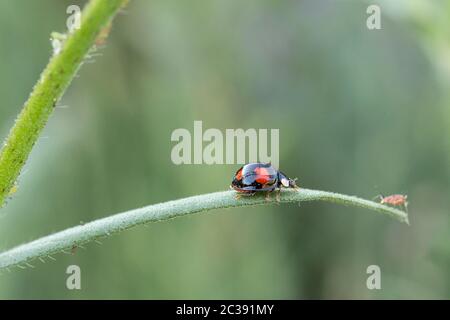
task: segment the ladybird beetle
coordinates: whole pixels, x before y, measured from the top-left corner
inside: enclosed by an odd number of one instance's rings
[[[277,189],[279,190],[283,187],[288,188],[298,188],[294,180],[289,178],[284,174],[276,169],[269,163],[249,163],[240,168],[236,173],[230,187],[235,190],[240,194],[245,195],[253,195],[258,192],[266,192],[268,193]]]
[[[403,206],[407,211],[407,206],[408,204],[407,199],[407,195],[395,194],[384,197],[383,195],[379,195],[378,197],[380,198],[380,204],[384,204],[394,206]]]

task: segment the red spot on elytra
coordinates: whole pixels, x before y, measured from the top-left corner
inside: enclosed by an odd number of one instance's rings
[[[257,167],[259,168],[255,168],[254,172],[255,172],[257,176],[255,180],[257,182],[261,184],[265,184],[270,181],[269,173],[267,169],[263,167]]]
[[[240,169],[236,174],[235,178],[238,180],[241,180],[242,178],[242,169]]]

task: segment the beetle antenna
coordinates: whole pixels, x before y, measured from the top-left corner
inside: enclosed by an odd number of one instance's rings
[[[374,200],[383,200],[384,196],[381,194],[378,195],[371,199]]]

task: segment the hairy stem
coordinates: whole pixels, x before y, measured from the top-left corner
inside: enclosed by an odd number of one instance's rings
[[[14,266],[25,267],[33,260],[38,258],[42,260],[53,254],[81,246],[86,243],[133,227],[151,222],[166,220],[177,217],[221,208],[240,207],[276,203],[273,195],[270,201],[263,196],[244,197],[236,200],[234,191],[226,191],[200,195],[153,205],[117,214],[59,232],[22,245],[0,254],[0,270]],[[324,201],[365,208],[377,211],[388,215],[404,223],[408,223],[408,215],[404,212],[397,209],[359,198],[335,193],[300,188],[295,190],[283,190],[280,202]]]
[[[52,57],[30,95],[9,134],[0,152],[0,208],[5,200],[19,175],[40,133],[44,127],[57,102],[61,97],[75,75],[84,58],[91,48],[104,27],[106,27],[117,12],[128,0],[91,0],[83,11],[81,17],[81,24],[80,28],[69,34],[62,44],[61,51]]]

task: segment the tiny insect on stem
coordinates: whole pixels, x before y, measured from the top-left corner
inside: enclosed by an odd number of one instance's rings
[[[379,199],[379,203],[382,204],[391,206],[396,207],[400,207],[404,208],[407,213],[408,211],[408,200],[407,202],[408,197],[407,195],[395,194],[387,196],[384,196],[380,194],[375,199]]]

